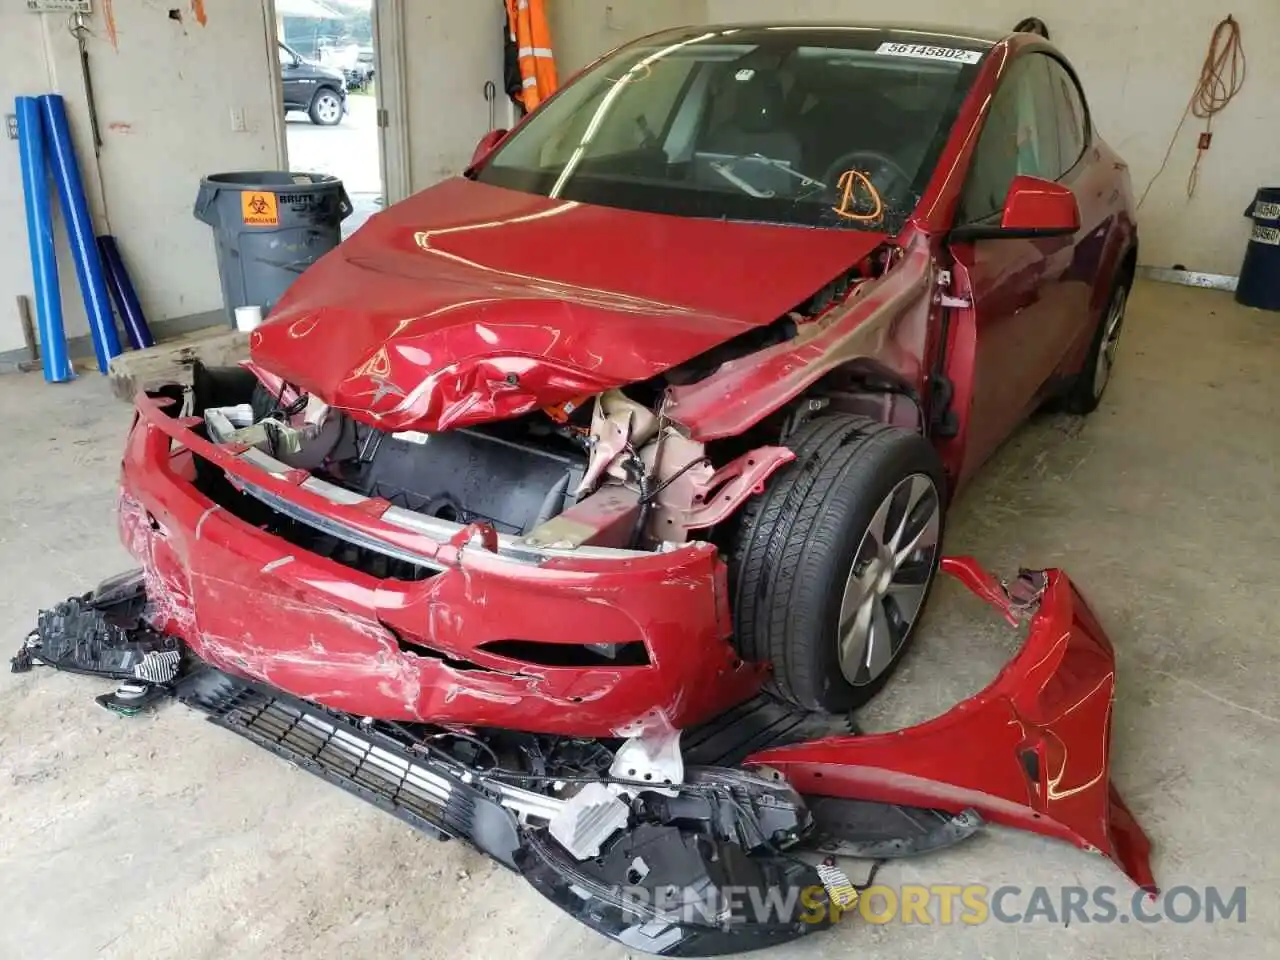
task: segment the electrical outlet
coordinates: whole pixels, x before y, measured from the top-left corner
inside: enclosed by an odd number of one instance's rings
[[[232,107],[230,110],[230,119],[232,132],[242,133],[247,131],[247,124],[244,109],[241,107]]]
[[[17,118],[15,114],[5,114],[4,118],[6,134],[7,138],[13,140],[17,140],[19,136],[18,131]]]

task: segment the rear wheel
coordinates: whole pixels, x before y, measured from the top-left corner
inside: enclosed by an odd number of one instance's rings
[[[311,121],[318,125],[337,125],[343,118],[343,106],[340,96],[332,88],[324,87],[317,91],[311,102],[309,113]]]
[[[807,709],[841,713],[869,701],[888,679],[911,640],[938,566],[943,525],[944,479],[941,463],[931,445],[916,433],[855,416],[837,415],[811,420],[787,443],[798,455],[745,510],[733,559],[735,634],[743,658],[773,663],[775,693]]]
[[[1098,406],[1111,378],[1117,355],[1119,342],[1123,327],[1129,291],[1129,280],[1123,277],[1116,283],[1082,369],[1075,377],[1066,393],[1065,406],[1069,412],[1083,415],[1093,412]]]

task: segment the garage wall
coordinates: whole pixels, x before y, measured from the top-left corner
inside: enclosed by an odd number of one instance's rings
[[[1216,0],[1172,6],[1160,0],[1138,0],[1124,5],[1101,0],[972,0],[961,7],[948,0],[919,0],[887,11],[884,4],[865,0],[709,0],[709,17],[714,23],[786,18],[883,21],[888,16],[910,23],[937,23],[1006,30],[1023,17],[1036,14],[1047,22],[1054,42],[1070,57],[1080,74],[1101,134],[1128,159],[1138,195],[1156,172],[1194,88],[1214,24],[1231,12],[1242,25],[1249,74],[1242,94],[1215,120],[1213,147],[1203,158],[1197,194],[1188,201],[1186,187],[1202,122],[1189,118],[1167,165],[1140,212],[1143,263],[1233,275],[1238,272],[1249,233],[1249,223],[1241,215],[1257,187],[1280,181],[1280,76],[1280,58],[1269,53],[1280,30],[1280,6],[1272,0]]]
[[[18,145],[15,140],[0,139],[0,249],[4,254],[0,259],[0,351],[21,347],[23,342],[14,303],[15,297],[20,294],[32,295],[33,288],[29,262]],[[29,15],[15,4],[0,6],[0,113],[12,113],[14,96],[44,91],[49,84],[43,49],[43,34],[39,17]],[[21,76],[14,65],[24,63],[29,76]]]
[[[498,86],[498,126],[507,126],[505,99],[502,93],[502,41],[505,16],[502,3],[476,0],[404,0],[402,18],[406,56],[405,83],[411,190],[419,191],[443,179],[459,174],[468,163],[479,140],[489,129],[489,107],[484,98],[484,84],[491,80]]]
[[[88,18],[90,61],[103,144],[99,160],[94,158],[77,48],[65,15],[33,15],[14,2],[0,8],[0,112],[11,112],[14,95],[56,92],[65,95],[82,171],[99,231],[116,234],[148,316],[153,322],[221,308],[211,231],[192,217],[191,208],[203,173],[277,167],[277,117],[262,0],[219,0],[215,3],[157,3],[146,0],[116,0],[111,4],[95,3],[95,14]],[[13,302],[16,294],[32,292],[16,141],[0,140],[0,248],[11,254],[0,259],[0,352],[20,348],[23,343]],[[67,336],[83,336],[88,330],[65,240],[58,249]]]
[[[565,79],[600,55],[627,41],[666,28],[707,22],[708,4],[705,0],[616,0],[610,3],[599,0],[550,0],[549,19],[561,78]]]

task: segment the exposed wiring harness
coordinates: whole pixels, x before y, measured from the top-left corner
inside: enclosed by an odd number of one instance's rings
[[[646,494],[642,494],[642,503],[649,503],[681,477],[696,466],[705,462],[710,462],[708,456],[699,456],[684,465],[657,486],[653,488]]]
[[[1229,15],[1214,28],[1202,67],[1198,83],[1170,140],[1160,166],[1147,184],[1138,202],[1138,208],[1141,208],[1156,181],[1166,169],[1179,136],[1188,118],[1194,116],[1205,121],[1205,127],[1198,143],[1196,157],[1188,177],[1186,190],[1188,199],[1192,197],[1198,184],[1200,162],[1211,138],[1213,118],[1225,109],[1241,90],[1246,79],[1246,62],[1240,25]]]

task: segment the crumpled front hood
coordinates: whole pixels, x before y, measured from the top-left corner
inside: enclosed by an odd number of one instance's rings
[[[882,234],[696,220],[566,202],[456,179],[426,191],[374,217],[367,226],[312,267],[297,281],[250,340],[253,360],[333,405],[386,429],[440,430],[503,418],[650,378],[752,328],[771,323],[864,257],[886,238]]]

